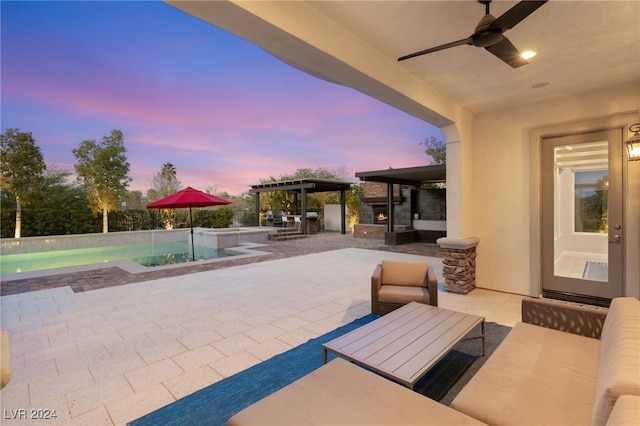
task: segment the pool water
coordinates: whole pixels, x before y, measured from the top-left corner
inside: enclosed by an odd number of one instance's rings
[[[4,255],[0,256],[0,273],[5,274],[40,270],[100,263],[106,263],[118,260],[131,260],[144,266],[153,267],[192,261],[191,244],[186,242],[171,242],[173,243],[140,244],[54,251],[24,254]],[[223,249],[217,249],[195,246],[195,254],[196,260],[219,258],[229,256]]]

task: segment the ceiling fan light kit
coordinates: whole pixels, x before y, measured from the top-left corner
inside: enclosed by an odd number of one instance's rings
[[[512,67],[515,68],[528,64],[528,61],[523,57],[515,46],[504,36],[504,32],[512,28],[519,23],[544,4],[548,0],[538,1],[526,0],[518,3],[506,12],[497,18],[490,14],[490,6],[491,0],[478,0],[478,2],[485,5],[485,15],[478,24],[473,34],[466,38],[446,44],[423,50],[400,57],[397,61],[401,61],[441,50],[466,44],[478,47],[482,47]]]

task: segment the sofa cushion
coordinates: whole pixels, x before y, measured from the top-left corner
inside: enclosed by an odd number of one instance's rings
[[[640,422],[640,397],[633,395],[621,395],[617,400],[605,426],[625,426],[638,425]]]
[[[381,283],[389,285],[410,286],[425,286],[428,266],[428,263],[424,261],[410,261],[382,260],[382,272]]]
[[[600,340],[576,335],[519,322],[510,332],[502,343],[452,402],[452,407],[484,422],[497,425],[584,425],[590,423],[595,396]]]
[[[430,304],[430,295],[428,289],[424,287],[389,285],[382,285],[378,293],[378,301],[384,303],[399,303],[406,304],[412,301],[426,304]]]
[[[640,395],[640,301],[634,298],[628,297],[613,299],[604,323],[601,336],[600,360],[592,425],[605,425],[617,398],[621,395]]]
[[[427,424],[448,425],[483,425],[480,422],[439,403],[340,358],[337,358],[300,379],[259,401],[229,419],[228,425],[386,425],[423,425]]]
[[[11,377],[11,335],[6,331],[0,331],[0,388],[4,388],[9,382]]]

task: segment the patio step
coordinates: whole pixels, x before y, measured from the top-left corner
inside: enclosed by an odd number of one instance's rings
[[[272,241],[286,241],[291,240],[302,239],[307,238],[307,235],[301,233],[301,231],[296,229],[283,229],[275,232],[276,233],[269,234],[268,239]]]

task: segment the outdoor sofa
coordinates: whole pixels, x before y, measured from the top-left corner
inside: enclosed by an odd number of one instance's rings
[[[11,376],[11,335],[6,331],[0,331],[0,389],[5,387],[9,383]]]
[[[607,310],[536,299],[523,299],[522,319],[453,401],[451,407],[443,405],[342,359],[335,359],[306,376],[248,407],[230,419],[228,425],[302,424],[327,425],[349,424],[386,425],[396,424],[447,425],[479,424],[506,425],[637,425],[640,417],[640,302],[634,298],[616,298]]]

